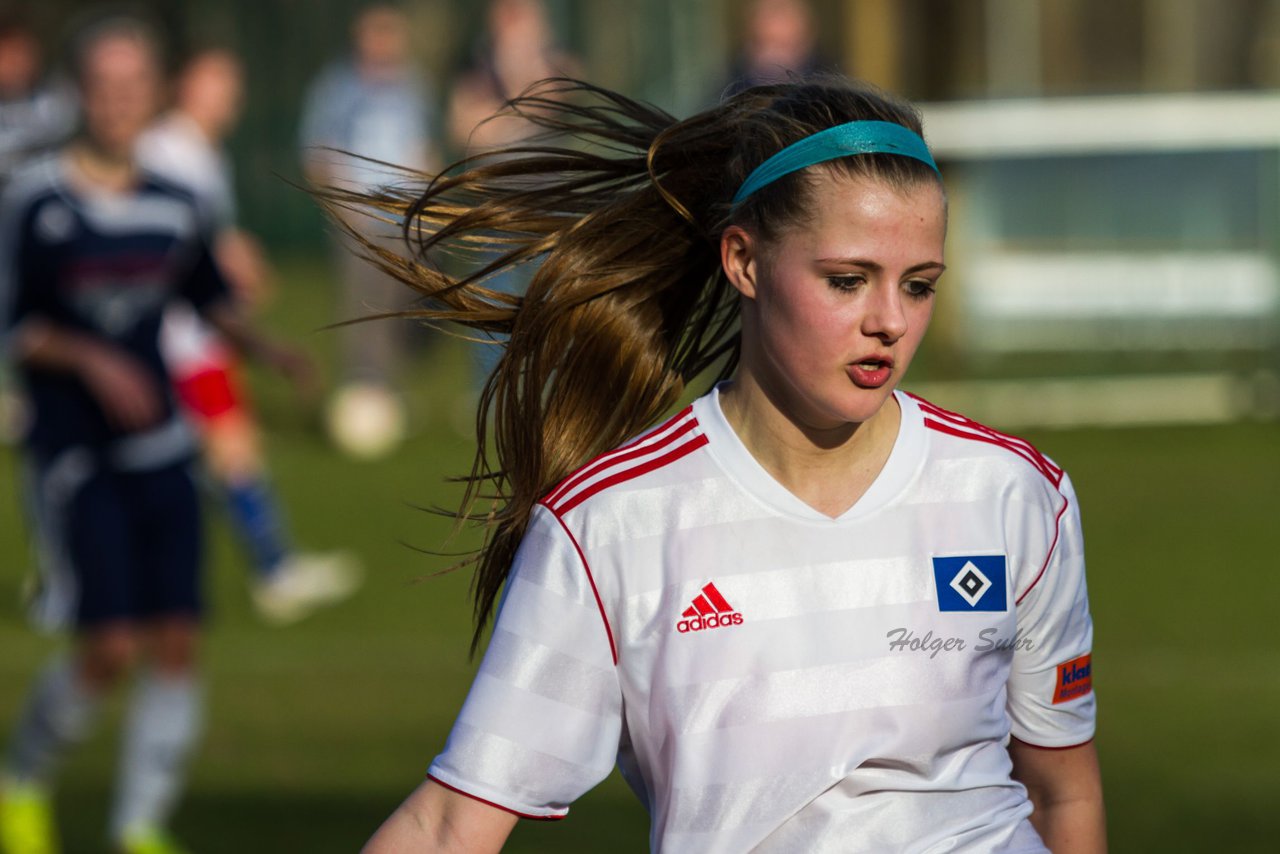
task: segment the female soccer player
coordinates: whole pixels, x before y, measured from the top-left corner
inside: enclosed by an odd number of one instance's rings
[[[501,232],[506,257],[463,281],[385,253],[381,260],[435,302],[421,314],[511,336],[481,403],[480,428],[493,410],[497,464],[479,450],[473,483],[487,482],[501,498],[477,572],[477,618],[499,613],[481,669],[445,747],[422,784],[372,837],[367,852],[498,850],[518,817],[555,819],[617,764],[652,816],[650,847],[663,851],[1103,851],[1105,844],[1090,675],[1091,636],[1077,504],[1066,474],[1032,447],[897,389],[928,326],[944,264],[947,199],[914,110],[871,91],[835,81],[757,86],[685,122],[586,84],[561,82],[512,103],[548,130],[576,134],[575,150],[531,146],[438,180],[418,199],[389,192],[372,201],[406,220],[423,246],[468,246]],[[537,255],[544,258],[523,300],[484,290],[486,276]],[[732,378],[643,434],[676,404],[687,383],[715,365]]]
[[[71,654],[54,658],[35,681],[0,765],[0,849],[38,854],[57,851],[50,792],[60,758],[86,736],[106,697],[141,662],[127,716],[118,790],[110,827],[113,849],[131,854],[172,854],[181,850],[164,829],[183,782],[185,760],[197,738],[201,713],[197,660],[201,608],[200,575],[201,538],[196,495],[189,470],[196,442],[178,412],[158,345],[164,308],[179,300],[194,307],[235,346],[298,378],[308,363],[301,355],[259,336],[241,316],[215,263],[192,195],[137,168],[133,147],[159,106],[160,64],[155,37],[134,20],[107,18],[83,32],[73,51],[84,116],[84,134],[69,146],[13,180],[0,205],[0,350],[14,361],[34,414],[24,443],[35,527],[46,577],[37,606],[42,622],[74,621],[75,639]]]

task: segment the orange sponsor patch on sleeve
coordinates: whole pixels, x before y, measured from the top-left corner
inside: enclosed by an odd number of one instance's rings
[[[1057,680],[1052,702],[1058,704],[1070,701],[1086,695],[1092,692],[1091,669],[1091,652],[1061,664],[1057,668]]]

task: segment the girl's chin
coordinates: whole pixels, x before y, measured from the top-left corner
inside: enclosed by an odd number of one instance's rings
[[[846,392],[837,398],[826,401],[816,400],[812,405],[804,407],[805,412],[797,412],[794,420],[816,430],[835,430],[870,421],[883,412],[893,392],[892,386],[887,385],[876,389],[855,388],[853,393]]]

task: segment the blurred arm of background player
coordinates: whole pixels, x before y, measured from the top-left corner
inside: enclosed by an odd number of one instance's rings
[[[1025,786],[1034,808],[1030,820],[1046,845],[1055,854],[1102,854],[1106,851],[1105,818],[1099,767],[1094,742],[1063,749],[1048,749],[1031,746],[1014,738],[1010,740],[1009,751],[1013,766],[1013,777]]]
[[[127,352],[98,337],[76,331],[44,319],[32,317],[24,322],[13,338],[12,353],[14,359],[35,367],[75,375],[81,380],[98,403],[112,426],[123,431],[139,430],[156,423],[163,413],[161,391],[143,366]]]
[[[266,334],[252,321],[240,300],[228,300],[211,307],[204,315],[204,319],[229,343],[242,355],[271,369],[294,384],[299,393],[309,398],[319,391],[317,372],[313,360],[302,350]]]

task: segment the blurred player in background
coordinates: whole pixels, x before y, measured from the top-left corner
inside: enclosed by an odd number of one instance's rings
[[[589,84],[556,80],[521,97],[517,106],[548,128],[572,134],[572,144],[480,160],[419,193],[391,189],[372,201],[423,226],[422,251],[489,240],[506,266],[544,255],[523,300],[513,304],[486,292],[475,274],[462,279],[409,259],[390,265],[425,299],[413,316],[511,334],[480,407],[493,410],[493,444],[479,436],[469,497],[458,513],[489,523],[473,581],[478,642],[489,614],[497,614],[484,660],[454,728],[423,783],[376,833],[366,852],[498,851],[519,817],[557,819],[616,766],[649,811],[652,851],[944,851],[1102,854],[1106,846],[1091,677],[1091,628],[1078,504],[1067,475],[1030,445],[898,390],[931,321],[944,261],[948,201],[916,110],[866,87],[824,78],[755,87],[685,120]],[[693,383],[718,372],[725,380],[671,416]]]
[[[353,559],[345,554],[295,552],[290,544],[283,512],[269,482],[262,440],[231,350],[189,305],[179,304],[167,308],[161,331],[161,350],[184,410],[196,426],[202,442],[206,467],[222,491],[230,518],[254,568],[253,599],[261,614],[276,622],[299,620],[317,606],[344,598],[354,590],[359,579]],[[238,120],[244,83],[242,65],[234,53],[212,48],[190,57],[176,78],[173,108],[142,135],[138,148],[139,164],[191,190],[213,233],[213,254],[235,293],[248,307],[262,302],[272,274],[258,241],[237,226],[233,171],[222,143]]]
[[[353,55],[324,69],[312,85],[306,98],[300,135],[305,173],[314,186],[366,187],[383,183],[390,176],[386,168],[358,160],[362,157],[428,171],[438,163],[432,139],[435,132],[434,89],[426,75],[411,61],[408,18],[396,5],[380,3],[362,9],[352,24]],[[341,328],[339,385],[328,406],[329,433],[339,448],[356,457],[377,458],[394,450],[405,436],[408,421],[397,375],[404,361],[409,325],[355,323]],[[405,307],[406,296],[393,280],[351,251],[351,243],[339,238],[335,257],[339,278],[338,319],[344,321]],[[387,226],[381,236],[385,246],[399,241],[398,228]]]
[[[32,686],[0,767],[0,840],[9,851],[48,852],[57,850],[50,793],[60,758],[87,735],[107,694],[137,670],[126,718],[120,771],[109,831],[113,846],[129,854],[163,854],[180,850],[164,829],[185,777],[185,762],[199,734],[202,705],[197,663],[202,605],[200,573],[202,539],[196,490],[189,470],[197,445],[177,406],[158,344],[162,312],[177,299],[190,303],[234,346],[300,383],[310,371],[308,359],[258,333],[246,320],[212,257],[204,221],[190,192],[137,168],[135,143],[157,113],[162,83],[158,41],[148,27],[132,19],[108,18],[84,30],[73,46],[73,72],[83,104],[83,133],[68,147],[22,171],[7,188],[0,211],[0,347],[16,368],[34,414],[24,442],[36,543],[41,550],[43,576],[33,615],[42,626],[74,625],[72,650],[49,661]]]
[[[537,131],[536,126],[524,118],[502,112],[505,104],[539,80],[555,77],[574,77],[580,75],[580,63],[557,44],[545,4],[540,0],[491,0],[486,13],[486,29],[451,89],[447,116],[448,138],[453,149],[469,157],[521,143]],[[534,269],[528,264],[500,270],[488,279],[487,288],[514,295],[523,294]],[[480,389],[491,374],[501,354],[499,345],[484,343],[476,346],[474,388]],[[465,418],[468,432],[475,401],[469,398],[454,419],[457,428]]]

